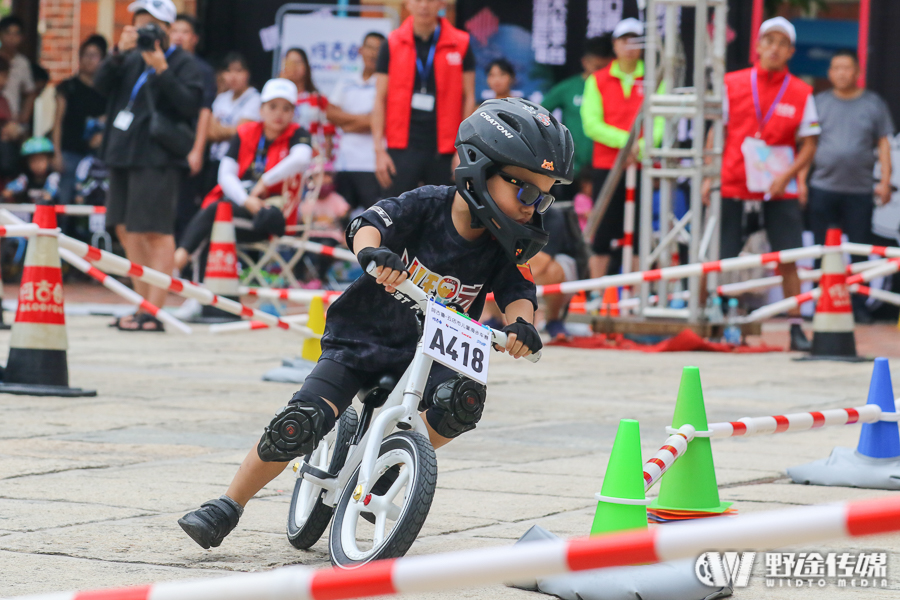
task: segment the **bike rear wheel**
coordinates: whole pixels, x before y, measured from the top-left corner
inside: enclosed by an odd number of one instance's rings
[[[294,487],[287,522],[287,538],[296,549],[308,549],[319,540],[327,528],[334,511],[333,507],[325,505],[322,501],[326,490],[298,476]],[[343,466],[348,454],[350,442],[358,424],[358,415],[353,407],[349,407],[337,422],[333,446],[329,448],[325,439],[314,452],[306,456],[304,461],[313,466],[336,474]],[[328,458],[329,450],[331,454],[330,462]]]
[[[357,502],[352,499],[359,477],[359,466],[355,471],[342,491],[336,507],[329,538],[329,554],[334,565],[346,569],[352,569],[376,560],[403,556],[413,544],[428,514],[433,499],[437,476],[437,464],[434,450],[427,438],[417,432],[405,431],[391,435],[383,440],[374,470],[376,481],[389,469],[400,470],[391,487],[380,494],[373,493]],[[361,513],[374,514],[375,524],[369,523]]]

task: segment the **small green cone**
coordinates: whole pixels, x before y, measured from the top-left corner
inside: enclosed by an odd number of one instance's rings
[[[672,510],[686,510],[719,513],[726,511],[733,503],[727,502],[720,502],[711,449],[711,439],[703,437],[695,437],[689,444],[687,450],[663,476],[659,484],[660,488],[659,496],[650,504],[650,508]],[[698,431],[708,431],[708,425],[698,367],[684,367],[671,427],[675,429],[689,423]]]
[[[639,425],[638,421],[631,419],[621,419],[618,428],[605,476],[602,484],[601,495],[612,498],[640,500],[645,499]],[[642,505],[618,504],[599,500],[590,534],[594,535],[638,528],[647,528],[647,507]]]

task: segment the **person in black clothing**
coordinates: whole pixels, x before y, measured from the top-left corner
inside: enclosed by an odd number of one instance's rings
[[[72,204],[75,193],[77,164],[91,153],[86,128],[89,119],[95,119],[105,113],[107,99],[94,88],[94,77],[107,52],[107,42],[101,35],[92,35],[81,44],[79,51],[79,70],[74,76],[60,83],[56,89],[56,120],[52,135],[55,150],[54,167],[61,177],[60,181],[59,200],[60,204]]]
[[[548,242],[542,216],[554,199],[547,191],[558,181],[571,182],[574,146],[570,132],[542,107],[521,99],[490,100],[461,124],[456,142],[461,163],[454,175],[460,186],[424,186],[395,198],[381,200],[349,224],[346,240],[364,268],[374,262],[376,276],[363,275],[329,306],[320,360],[300,389],[267,427],[259,443],[245,459],[225,494],[178,520],[185,532],[204,548],[217,547],[237,524],[247,502],[267,483],[280,474],[290,459],[313,451],[362,387],[386,374],[401,375],[412,360],[420,334],[417,319],[411,308],[391,295],[406,278],[443,301],[473,315],[479,315],[491,291],[510,324],[503,329],[509,337],[505,350],[517,359],[537,351],[543,346],[533,323],[537,292],[527,262]],[[483,401],[485,388],[441,365],[433,365],[420,406],[431,443],[436,449],[476,426],[484,404],[469,409],[475,418],[463,420],[455,403],[443,400],[459,385],[477,386]],[[376,482],[371,493],[382,496],[400,472],[391,469]]]
[[[169,43],[168,30],[175,17],[175,10],[171,0],[143,0],[130,5],[135,11],[132,26],[123,29],[117,48],[102,64],[95,79],[95,88],[107,97],[107,124],[102,156],[110,170],[110,189],[107,206],[107,225],[114,228],[130,261],[170,274],[174,264],[174,224],[179,184],[187,169],[186,157],[193,142],[193,124],[197,119],[203,96],[203,77],[196,61],[185,51]],[[118,324],[121,329],[155,331],[162,326],[151,314],[140,311],[136,316],[123,318]],[[163,305],[167,292],[134,279],[134,289],[156,307]],[[153,51],[137,49],[139,30],[150,33],[153,27],[161,39],[153,40]],[[151,117],[155,118],[158,129],[151,136]]]

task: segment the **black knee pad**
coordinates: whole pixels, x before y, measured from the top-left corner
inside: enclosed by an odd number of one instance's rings
[[[258,444],[257,451],[260,459],[266,462],[284,462],[312,452],[324,436],[333,428],[335,421],[333,410],[321,398],[311,397],[301,390],[294,395],[289,404],[281,409],[266,428]]]
[[[475,428],[482,416],[486,397],[486,386],[461,375],[457,375],[436,386],[431,405],[426,414],[429,425],[440,435],[447,438],[454,438]]]

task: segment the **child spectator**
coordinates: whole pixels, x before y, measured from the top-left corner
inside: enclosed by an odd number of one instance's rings
[[[498,99],[512,97],[512,87],[515,83],[516,76],[514,66],[507,60],[503,58],[498,58],[490,62],[485,70],[488,86],[494,92],[494,97]]]
[[[573,199],[574,210],[577,215],[580,229],[583,231],[587,223],[589,215],[593,207],[593,186],[590,168],[587,168],[579,177],[576,183],[578,192]]]
[[[98,155],[102,142],[104,130],[104,117],[98,119],[91,118],[87,120],[85,128],[85,138],[92,153],[80,161],[76,169],[76,193],[74,201],[77,204],[85,204],[95,206],[104,206],[109,187],[108,172],[104,162]]]
[[[28,203],[51,202],[55,201],[59,188],[59,174],[51,170],[54,153],[53,143],[47,137],[34,137],[29,139],[22,145],[21,156],[25,158],[25,171],[6,186],[3,192],[3,196],[6,201],[13,201],[19,203]]]
[[[239,126],[226,155],[222,158],[218,173],[218,184],[205,199],[201,211],[190,221],[175,255],[175,267],[179,270],[186,266],[190,257],[210,236],[219,200],[234,203],[234,217],[253,221],[252,229],[237,228],[236,233],[237,242],[251,242],[264,240],[273,235],[282,235],[285,230],[285,219],[279,207],[266,204],[265,198],[272,200],[281,194],[283,181],[301,172],[308,164],[312,156],[309,133],[292,122],[297,91],[293,83],[284,79],[273,79],[266,83],[261,94],[261,121],[245,123]]]
[[[305,200],[300,204],[300,212],[303,222],[310,232],[310,240],[332,247],[338,246],[343,243],[346,220],[351,208],[346,199],[337,192],[335,186],[335,174],[331,165],[326,165],[326,170],[318,175],[313,183],[313,188],[321,182],[317,199],[313,203]],[[320,279],[324,278],[335,259],[322,255],[309,255]]]

